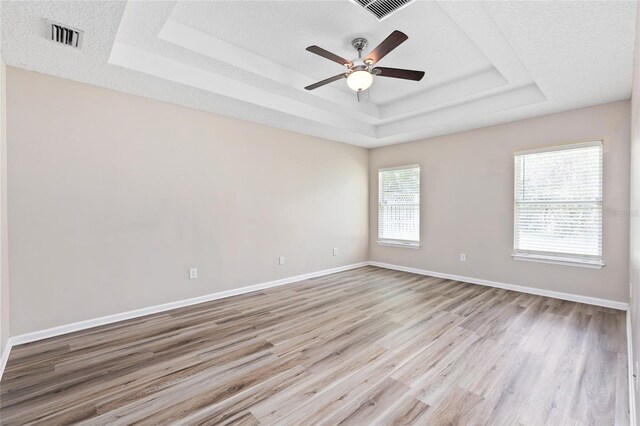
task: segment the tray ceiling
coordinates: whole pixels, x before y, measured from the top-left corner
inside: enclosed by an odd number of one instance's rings
[[[2,53],[6,64],[28,69],[356,145],[374,147],[461,131],[550,113],[630,98],[636,2],[451,2],[417,1],[381,22],[348,0],[316,1],[101,2],[2,2]],[[316,44],[349,59],[357,56],[349,42],[357,36],[369,39],[369,51],[395,29],[405,32],[410,38],[380,62],[381,66],[426,70],[426,75],[421,83],[377,77],[361,103],[342,80],[308,93],[302,87],[343,71],[339,65],[305,51],[306,46]],[[55,45],[45,38],[47,18],[85,31],[82,50]]]

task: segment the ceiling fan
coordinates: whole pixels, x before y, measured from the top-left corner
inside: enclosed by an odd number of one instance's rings
[[[368,89],[373,82],[373,76],[396,78],[416,81],[420,81],[423,77],[425,73],[421,71],[394,68],[380,67],[372,67],[379,61],[402,43],[408,39],[408,36],[400,31],[397,30],[392,32],[389,36],[364,58],[362,58],[362,50],[367,46],[368,42],[365,38],[357,38],[353,40],[351,44],[358,52],[358,57],[352,60],[348,60],[315,45],[307,47],[306,50],[345,66],[347,71],[305,87],[306,90],[313,90],[332,82],[346,78],[348,86],[354,91],[359,92]]]

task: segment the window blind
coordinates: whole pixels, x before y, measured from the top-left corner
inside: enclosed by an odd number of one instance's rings
[[[603,150],[601,142],[569,145],[548,150],[515,153],[515,198],[514,247],[516,254],[537,254],[597,261],[602,261],[602,238]]]
[[[419,242],[420,220],[420,166],[415,165],[379,170],[379,219],[378,236],[380,240],[388,240],[404,242]]]

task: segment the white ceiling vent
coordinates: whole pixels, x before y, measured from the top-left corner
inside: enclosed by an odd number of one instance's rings
[[[375,16],[378,20],[382,21],[394,13],[416,0],[351,0],[355,3],[363,7]]]
[[[49,26],[49,35],[51,40],[55,42],[76,48],[81,48],[82,40],[84,32],[80,30],[55,22],[51,21],[47,21]]]

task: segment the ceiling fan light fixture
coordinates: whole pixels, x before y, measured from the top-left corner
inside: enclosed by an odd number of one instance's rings
[[[347,78],[347,83],[350,88],[355,91],[362,91],[368,89],[371,85],[373,81],[373,77],[371,73],[365,70],[358,70],[349,74]]]

